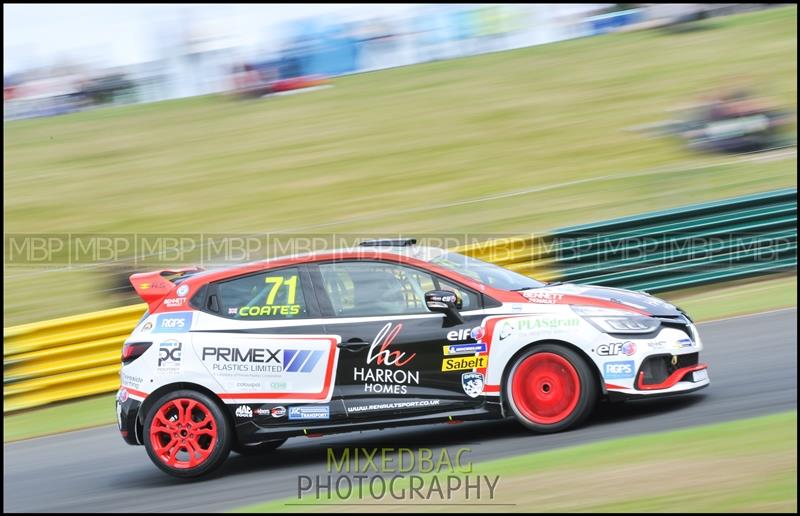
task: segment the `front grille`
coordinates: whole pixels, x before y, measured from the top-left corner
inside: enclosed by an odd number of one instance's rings
[[[673,355],[665,354],[651,356],[645,359],[640,367],[639,371],[644,373],[644,385],[650,385],[659,384],[663,382],[675,371],[682,368],[698,364],[699,357],[699,353],[695,352],[690,354],[678,355],[676,363],[672,364]],[[638,386],[638,380],[639,374],[637,373],[637,381],[635,382]]]
[[[687,318],[682,315],[676,316],[659,316],[654,318],[661,321],[662,326],[666,327],[670,327],[679,329],[685,332],[689,335],[691,335],[689,328],[690,322]]]

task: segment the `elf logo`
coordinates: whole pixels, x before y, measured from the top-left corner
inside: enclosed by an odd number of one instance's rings
[[[629,341],[625,342],[620,342],[598,345],[595,351],[599,356],[614,356],[621,353],[628,356],[634,355],[637,350],[636,343]]]

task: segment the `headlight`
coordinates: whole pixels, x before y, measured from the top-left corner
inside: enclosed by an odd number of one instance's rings
[[[635,314],[628,311],[586,306],[572,306],[573,311],[591,324],[596,328],[604,333],[619,334],[643,334],[650,333],[657,330],[660,326],[660,321],[647,316]]]

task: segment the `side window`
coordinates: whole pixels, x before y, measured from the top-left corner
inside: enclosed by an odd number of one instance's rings
[[[435,289],[435,280],[431,275],[415,269],[393,264],[366,262],[343,262],[323,264],[319,266],[324,288],[330,300],[336,315],[344,317],[354,316],[417,314],[428,313],[424,300],[424,292]]]
[[[445,280],[439,279],[439,289],[455,292],[459,296],[462,301],[462,306],[460,311],[474,310],[481,309],[480,299],[478,294],[467,290],[455,284]]]
[[[217,288],[217,294],[219,307],[218,315],[228,318],[246,320],[286,319],[307,317],[308,313],[300,280],[299,272],[297,268],[284,269],[246,276],[218,283]]]

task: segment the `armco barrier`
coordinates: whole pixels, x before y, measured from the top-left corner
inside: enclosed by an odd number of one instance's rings
[[[797,253],[797,189],[785,189],[776,191],[645,214],[556,230],[547,237],[547,258],[553,266],[553,274],[558,280],[657,292],[700,285],[716,281],[741,278],[757,274],[788,270],[796,267]]]
[[[113,391],[119,387],[119,370],[122,343],[145,311],[146,304],[130,306],[12,327],[4,329],[4,413],[54,402]]]
[[[652,291],[661,291],[766,273],[796,269],[797,249],[797,211],[796,188],[777,191],[559,229],[542,236],[499,239],[454,249],[546,281],[562,280]],[[121,345],[147,307],[142,304],[4,329],[4,413],[68,399],[114,391],[118,387]]]

